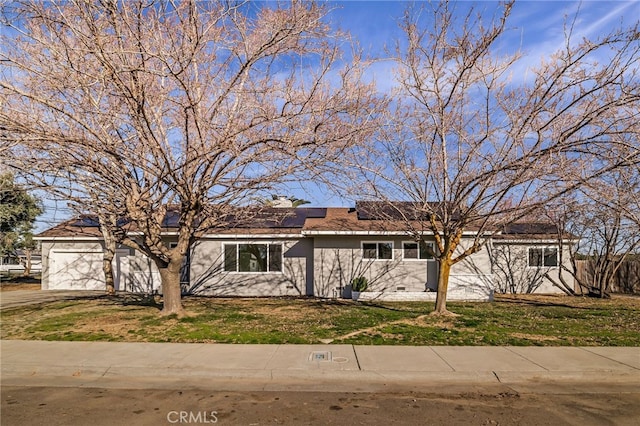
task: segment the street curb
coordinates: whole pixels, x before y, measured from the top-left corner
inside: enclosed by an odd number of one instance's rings
[[[318,370],[222,370],[210,369],[105,367],[83,366],[76,367],[60,366],[39,367],[35,365],[14,365],[3,368],[0,384],[6,386],[99,387],[130,389],[184,389],[188,388],[236,391],[258,390],[265,391],[371,392],[380,391],[413,391],[446,393],[486,387],[492,389],[498,388],[513,389],[519,392],[547,393],[570,392],[593,393],[607,389],[617,392],[638,392],[640,373],[614,372],[489,372],[417,372]]]

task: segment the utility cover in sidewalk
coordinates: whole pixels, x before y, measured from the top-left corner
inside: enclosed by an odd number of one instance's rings
[[[311,353],[309,357],[309,361],[315,362],[319,361],[330,362],[332,359],[331,352],[329,351],[315,351]]]

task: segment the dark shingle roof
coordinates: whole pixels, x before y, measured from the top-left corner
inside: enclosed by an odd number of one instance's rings
[[[307,207],[290,208],[260,207],[238,208],[225,215],[210,232],[214,234],[233,234],[238,232],[256,234],[299,234],[304,231],[334,232],[407,232],[407,222],[416,230],[423,229],[428,232],[424,226],[429,217],[427,210],[439,208],[439,204],[433,203],[426,209],[420,204],[409,202],[400,202],[392,204],[380,202],[365,201],[356,203],[356,208],[329,208]],[[67,237],[101,237],[98,220],[94,215],[85,215],[65,222],[41,233],[37,237],[44,238]],[[511,224],[504,227],[496,239],[546,239],[557,238],[557,228],[553,223],[529,221]],[[178,229],[179,212],[169,208],[162,225],[168,231]],[[135,231],[137,227],[123,219],[119,224],[126,225],[129,231]],[[469,231],[477,229],[470,225]]]
[[[503,234],[507,234],[511,235],[516,234],[527,234],[531,235],[540,234],[551,234],[558,235],[558,229],[556,225],[552,223],[544,222],[523,222],[521,223],[515,223],[507,225],[504,228]]]
[[[358,201],[355,208],[359,220],[407,220],[412,221],[429,220],[430,214],[435,213],[442,216],[447,206],[445,202],[433,202],[423,203],[402,201],[402,202],[364,201]],[[459,213],[453,209],[449,209],[453,211],[453,220],[457,220]]]
[[[261,208],[238,209],[234,213],[225,215],[212,231],[218,233],[231,233],[236,232],[240,229],[245,230],[249,229],[253,232],[260,233],[278,232],[283,233],[300,233],[305,224],[307,218],[325,218],[327,208],[282,208],[266,207]],[[101,237],[100,227],[97,217],[93,215],[84,215],[62,223],[39,234],[39,238],[56,237]],[[174,209],[168,209],[162,224],[163,228],[170,230],[178,228],[179,212]],[[128,225],[128,231],[136,231],[136,225],[125,220],[120,220],[119,225]]]

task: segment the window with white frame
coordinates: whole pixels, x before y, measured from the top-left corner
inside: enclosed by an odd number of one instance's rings
[[[528,247],[528,267],[557,267],[559,263],[558,256],[558,247]]]
[[[362,242],[362,251],[363,259],[380,260],[393,260],[393,242]]]
[[[425,242],[421,241],[420,243],[413,241],[403,242],[403,259],[408,260],[433,260],[433,257],[429,255],[427,251],[427,246],[434,252],[434,244],[431,242]]]
[[[283,254],[282,244],[262,244],[244,243],[242,244],[224,244],[224,270],[231,272],[282,272]]]

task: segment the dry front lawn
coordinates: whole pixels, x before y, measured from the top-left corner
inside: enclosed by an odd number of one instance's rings
[[[287,343],[339,343],[385,345],[455,345],[640,346],[640,297],[616,296],[609,300],[555,296],[502,296],[494,303],[448,303],[449,308],[459,316],[450,318],[440,318],[427,315],[432,309],[432,303],[356,303],[349,301],[329,301],[307,298],[224,298],[188,297],[183,301],[190,315],[184,318],[159,317],[159,301],[131,295],[103,297],[90,300],[74,300],[13,309],[2,312],[1,339],[78,340],[154,342]]]

